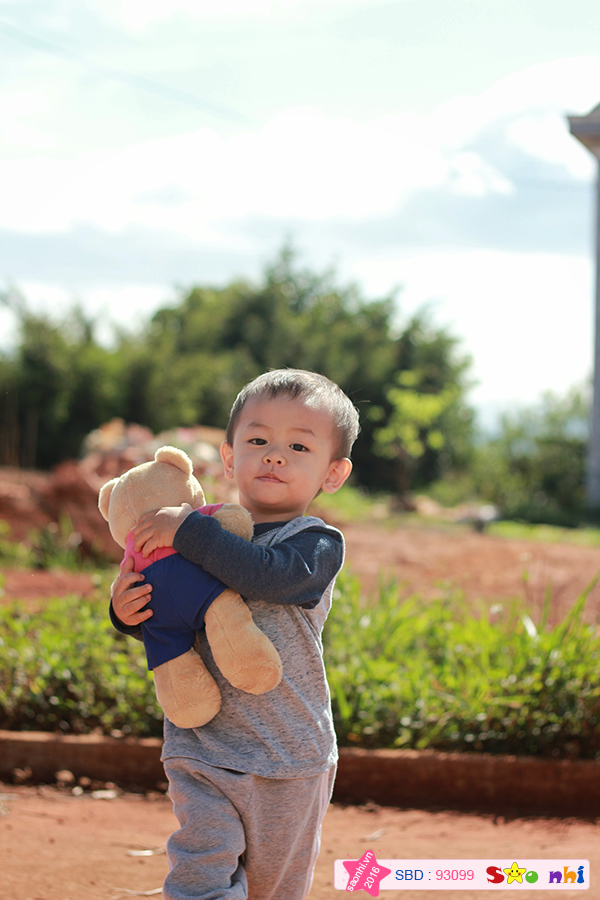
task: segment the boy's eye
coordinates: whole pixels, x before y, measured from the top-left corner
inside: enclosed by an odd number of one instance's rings
[[[266,444],[267,442],[265,439],[256,437],[258,438],[253,438],[249,440],[249,443],[252,444],[261,446]]]
[[[307,450],[307,448],[303,445],[299,443],[294,443],[289,446],[295,451],[301,452]]]

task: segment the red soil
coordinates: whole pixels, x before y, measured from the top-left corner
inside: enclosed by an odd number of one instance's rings
[[[112,800],[92,799],[89,793],[74,797],[71,791],[48,787],[34,788],[0,785],[0,864],[3,900],[126,900],[127,896],[160,888],[169,867],[164,852],[151,856],[129,856],[128,850],[163,849],[170,833],[178,827],[167,798],[162,795],[121,795]],[[480,859],[509,858],[515,860],[572,858],[591,861],[592,881],[600,865],[600,825],[582,821],[538,818],[507,820],[488,816],[377,807],[344,807],[332,804],[325,818],[321,851],[309,900],[331,900],[340,895],[333,889],[333,864],[335,859],[358,859],[370,848],[378,859]],[[487,891],[427,891],[382,891],[381,898],[417,897],[423,900],[485,898]],[[588,897],[598,896],[597,889],[591,888]],[[533,897],[535,893],[525,890],[524,896]]]

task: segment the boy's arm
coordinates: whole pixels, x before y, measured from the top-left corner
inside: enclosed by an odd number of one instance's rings
[[[339,531],[326,526],[307,529],[268,548],[251,543],[224,530],[218,521],[212,517],[193,512],[180,524],[173,541],[173,548],[190,561],[200,565],[208,572],[248,599],[281,604],[301,605],[312,609],[319,601],[324,591],[342,566],[344,554],[343,537]]]

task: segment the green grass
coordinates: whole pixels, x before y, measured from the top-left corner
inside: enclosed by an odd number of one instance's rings
[[[368,747],[397,747],[454,751],[470,750],[578,758],[600,758],[600,640],[596,627],[582,623],[581,616],[589,590],[583,593],[563,622],[550,630],[547,625],[552,600],[548,592],[543,616],[537,626],[519,602],[489,609],[482,603],[476,614],[459,593],[448,593],[432,601],[415,596],[403,599],[396,584],[381,585],[378,598],[366,600],[356,579],[342,578],[325,633],[325,656],[333,703],[335,725],[341,744]]]
[[[333,494],[322,493],[315,500],[307,512],[316,516],[329,513],[345,522],[370,520],[389,516],[390,498],[386,495],[373,495],[355,486],[345,484],[340,490]]]
[[[594,547],[600,546],[600,528],[592,527],[567,528],[549,525],[537,525],[524,522],[506,521],[499,521],[490,524],[485,531],[489,534],[500,537],[523,540],[530,540],[548,543],[563,543]]]
[[[600,759],[600,636],[597,626],[584,623],[582,615],[591,584],[559,625],[548,627],[552,602],[549,591],[541,617],[536,623],[521,601],[492,606],[467,604],[460,592],[447,591],[431,601],[419,595],[405,597],[397,583],[382,583],[376,597],[364,597],[357,578],[341,576],[323,638],[337,734],[341,745],[508,753],[565,758]],[[0,607],[0,728],[78,733],[122,733],[141,736],[161,735],[161,718],[141,644],[116,632],[106,616],[110,575],[98,578],[97,595],[89,600],[76,596],[51,600],[33,612],[17,602]]]
[[[19,602],[0,607],[0,728],[16,730],[38,730],[77,734],[95,732],[109,734],[115,731],[143,736],[162,734],[161,715],[156,703],[151,675],[147,671],[142,644],[115,631],[107,615],[108,576],[100,581],[97,596],[91,600],[75,596],[49,600],[38,612],[32,612]]]

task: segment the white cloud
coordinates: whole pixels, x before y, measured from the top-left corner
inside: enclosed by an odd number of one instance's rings
[[[593,158],[576,143],[570,134],[565,118],[545,110],[538,110],[517,118],[507,126],[507,138],[510,143],[532,156],[547,162],[560,164],[564,166],[570,174],[577,178],[587,180],[590,176],[593,165]]]
[[[0,173],[0,184],[4,200],[0,215],[0,226],[33,231],[66,229],[75,222],[89,222],[111,231],[133,223],[170,228],[204,240],[210,240],[211,222],[254,214],[319,219],[338,216],[355,217],[379,215],[392,210],[407,192],[443,182],[448,167],[438,150],[414,140],[401,115],[393,122],[363,124],[347,119],[329,119],[317,110],[302,108],[276,115],[263,129],[222,138],[214,130],[204,129],[180,136],[151,141],[112,152],[95,151],[72,161],[45,159],[7,160]],[[181,203],[151,202],[165,188],[179,187]]]
[[[585,114],[600,101],[598,86],[600,82],[600,55],[580,57],[569,57],[532,65],[501,79],[484,92],[474,96],[461,95],[451,98],[442,104],[434,115],[435,122],[445,137],[445,143],[449,146],[456,146],[463,143],[491,122],[529,114],[530,110],[542,107],[557,113]]]
[[[56,141],[40,130],[30,127],[26,122],[36,116],[47,114],[50,108],[49,99],[41,89],[28,89],[0,96],[0,141],[4,154],[15,148],[24,149],[34,149],[38,151],[48,151],[56,146]]]
[[[507,178],[497,171],[478,154],[471,151],[462,151],[455,154],[451,159],[448,172],[448,181],[451,192],[465,196],[482,197],[490,193],[508,194],[514,192],[514,186]]]
[[[148,142],[120,150],[90,152],[73,161],[46,158],[6,160],[0,173],[3,204],[0,213],[0,226],[32,231],[63,231],[77,222],[88,222],[113,232],[133,223],[172,229],[209,242],[214,222],[251,215],[310,219],[374,217],[390,213],[414,191],[441,185],[449,176],[454,191],[480,195],[508,190],[507,182],[474,153],[443,154],[438,146],[423,139],[425,121],[414,129],[414,118],[399,115],[365,124],[348,119],[330,119],[315,109],[299,108],[277,115],[263,129],[222,138],[212,128]],[[161,189],[179,188],[180,202],[160,203]]]
[[[431,132],[439,136],[440,146],[451,151],[458,149],[494,123],[504,123],[508,139],[523,150],[540,159],[561,164],[574,176],[586,180],[592,176],[595,164],[590,154],[569,133],[566,115],[586,115],[600,101],[600,55],[574,58],[565,58],[533,65],[500,80],[489,89],[476,96],[457,96],[443,103],[431,117]]]
[[[146,0],[142,3],[138,0],[105,0],[103,7],[105,11],[109,11],[131,30],[140,30],[151,24],[163,21],[175,15],[182,15],[192,18],[215,18],[275,15],[292,11],[312,11],[319,7],[344,4],[344,6],[366,6],[378,4],[381,0],[217,0]]]
[[[46,122],[58,99],[51,85],[4,95],[0,100],[0,122],[5,148],[12,143],[28,150],[27,157],[6,159],[0,170],[0,227],[33,232],[68,230],[77,223],[87,223],[115,232],[133,224],[170,229],[211,245],[222,240],[218,222],[250,216],[312,220],[369,218],[391,214],[419,190],[444,186],[449,192],[475,197],[511,192],[510,173],[498,172],[493,164],[467,145],[491,126],[502,130],[506,142],[535,159],[564,166],[566,175],[590,181],[595,165],[591,155],[567,132],[566,111],[585,112],[598,101],[597,86],[600,81],[600,56],[558,60],[536,65],[503,79],[479,96],[451,98],[429,116],[399,113],[368,122],[328,117],[317,109],[302,107],[283,111],[260,128],[223,136],[210,127],[118,149],[92,150],[71,160],[48,155],[59,139],[56,128],[51,134],[37,123]],[[131,4],[153,15],[168,9],[197,7],[200,15],[203,4],[155,1],[145,5]],[[180,202],[164,203],[160,198],[168,188]],[[251,0],[257,7],[268,0]]]
[[[92,150],[72,160],[48,157],[43,144],[51,139],[35,129],[36,115],[46,115],[49,101],[42,89],[0,97],[0,117],[9,139],[37,149],[26,158],[6,159],[0,171],[0,226],[29,232],[64,231],[82,222],[114,232],[134,224],[173,230],[211,245],[221,240],[219,222],[251,216],[310,220],[371,218],[389,215],[420,190],[441,187],[450,192],[475,197],[511,192],[510,172],[501,172],[468,144],[487,129],[496,127],[506,143],[536,159],[565,166],[565,174],[590,181],[595,167],[590,154],[566,132],[565,109],[589,109],[595,84],[600,83],[600,57],[561,60],[532,67],[501,81],[478,97],[460,97],[446,102],[430,116],[398,113],[364,123],[348,118],[330,118],[317,109],[302,107],[283,111],[260,128],[223,136],[211,128],[154,140],[116,150]]]

